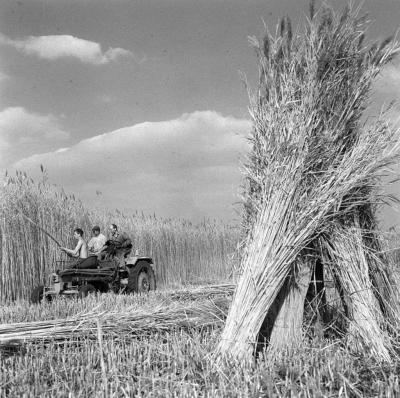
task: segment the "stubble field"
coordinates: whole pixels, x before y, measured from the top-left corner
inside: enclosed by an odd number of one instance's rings
[[[379,364],[372,357],[353,354],[343,341],[326,339],[320,334],[312,333],[303,346],[295,352],[281,354],[272,361],[262,349],[253,363],[239,363],[228,359],[216,363],[213,353],[219,339],[224,319],[230,301],[232,288],[222,285],[217,291],[209,287],[190,287],[180,291],[163,291],[141,296],[106,294],[90,296],[83,300],[59,299],[52,303],[31,305],[25,300],[1,307],[0,314],[2,344],[0,362],[0,397],[7,397],[196,397],[270,397],[274,396],[297,397],[395,397],[400,395],[399,383],[400,361],[391,366]],[[69,319],[75,327],[61,330],[54,339],[50,330],[43,331],[43,338],[4,341],[6,324],[18,322],[26,326],[31,322],[43,321],[42,327],[52,319],[54,331]],[[92,320],[84,325],[76,320],[86,317]],[[110,313],[120,315],[117,322]]]

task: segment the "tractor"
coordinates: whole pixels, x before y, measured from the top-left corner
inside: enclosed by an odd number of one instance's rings
[[[38,303],[44,300],[50,301],[54,298],[60,296],[70,296],[82,298],[86,297],[88,294],[98,292],[133,293],[145,293],[156,289],[156,282],[152,258],[135,255],[131,255],[131,248],[125,249],[119,249],[111,246],[105,256],[99,256],[97,263],[97,268],[84,269],[68,268],[69,261],[62,260],[56,261],[58,267],[65,268],[50,275],[47,286],[40,285],[34,288],[31,295],[31,302]]]

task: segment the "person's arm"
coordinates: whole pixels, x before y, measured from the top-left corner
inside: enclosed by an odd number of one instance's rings
[[[63,247],[61,247],[61,250],[67,253],[67,255],[71,256],[72,257],[79,257],[79,255],[80,249],[82,245],[82,241],[79,241],[76,246],[75,249],[70,249]]]
[[[104,247],[106,243],[107,239],[106,236],[102,235],[100,241],[102,246]]]
[[[90,252],[94,252],[94,240],[92,237],[88,243],[88,249]]]
[[[98,240],[96,245],[97,247],[96,251],[93,243],[92,247],[89,246],[89,251],[93,254],[97,255],[103,251],[105,247],[104,242],[101,241],[103,240]]]
[[[126,233],[122,233],[124,234],[122,235],[124,239],[122,245],[120,246],[125,247],[126,247],[132,244],[131,240],[127,234]]]
[[[108,239],[108,241],[106,237],[104,237],[104,241],[105,241],[103,246],[102,247],[98,252],[98,254],[99,254],[106,250],[110,247],[111,244],[112,246],[112,241]]]
[[[105,236],[103,235],[98,238],[98,245],[99,249],[97,251],[93,251],[94,254],[99,254],[106,249],[107,246],[106,245],[107,240]],[[90,246],[90,241],[89,244]]]

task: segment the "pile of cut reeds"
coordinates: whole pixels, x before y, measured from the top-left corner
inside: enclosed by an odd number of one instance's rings
[[[228,297],[232,295],[235,287],[235,285],[230,283],[225,284],[211,285],[192,287],[185,288],[169,292],[163,295],[167,298],[174,300],[190,300],[211,299],[219,296],[223,296]]]
[[[21,323],[4,324],[0,326],[0,347],[6,348],[10,346],[14,346],[33,341],[58,341],[73,338],[96,338],[97,330],[100,324],[104,336],[132,336],[158,332],[166,332],[178,329],[186,330],[222,326],[224,321],[230,300],[226,297],[221,296],[209,299],[170,302],[167,306],[164,301],[150,308],[146,307],[141,308],[137,306],[128,307],[123,310],[113,311],[102,311],[94,310],[65,319],[60,319]]]
[[[399,51],[399,44],[391,38],[371,45],[364,42],[368,21],[359,15],[360,10],[347,7],[340,14],[324,5],[317,13],[311,1],[310,14],[304,32],[293,32],[290,19],[282,18],[274,38],[267,32],[262,42],[252,38],[259,60],[259,87],[255,95],[250,97],[253,126],[250,139],[252,147],[244,168],[245,173],[244,210],[245,249],[241,262],[241,273],[216,354],[246,357],[253,353],[263,323],[267,319],[267,343],[270,350],[292,347],[301,342],[303,310],[308,287],[320,264],[333,275],[351,324],[350,330],[360,345],[381,360],[390,360],[393,349],[383,320],[399,320],[400,310],[385,263],[387,259],[381,254],[375,209],[387,199],[382,190],[382,178],[398,157],[400,146],[399,132],[391,127],[382,115],[367,125],[363,122],[363,113],[368,103],[372,83],[381,70]]]

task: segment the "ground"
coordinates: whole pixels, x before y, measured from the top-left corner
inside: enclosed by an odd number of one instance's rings
[[[272,363],[262,352],[253,363],[239,363],[224,361],[217,365],[212,354],[220,336],[223,319],[210,323],[207,317],[210,313],[202,315],[201,308],[216,308],[215,313],[226,310],[231,295],[218,293],[209,295],[197,294],[199,288],[193,288],[193,296],[188,289],[182,294],[168,291],[154,293],[144,296],[121,296],[110,294],[89,297],[83,300],[73,299],[60,299],[55,302],[35,306],[23,301],[13,303],[0,309],[0,321],[3,325],[0,335],[4,337],[4,324],[19,322],[26,326],[29,322],[55,320],[72,319],[83,314],[92,314],[98,321],[86,326],[81,326],[78,333],[71,333],[67,327],[64,331],[64,338],[22,343],[12,342],[2,346],[0,361],[0,397],[86,397],[90,396],[111,397],[232,397],[311,396],[332,397],[341,396],[378,397],[399,396],[400,361],[390,365],[377,364],[372,357],[351,354],[341,341],[330,341],[319,338],[307,340],[304,346],[295,353],[288,354],[284,353]],[[107,324],[104,315],[111,312],[120,314],[119,324]],[[133,320],[127,314],[140,314]],[[180,311],[187,307],[187,317]],[[197,318],[192,316],[198,308]]]

